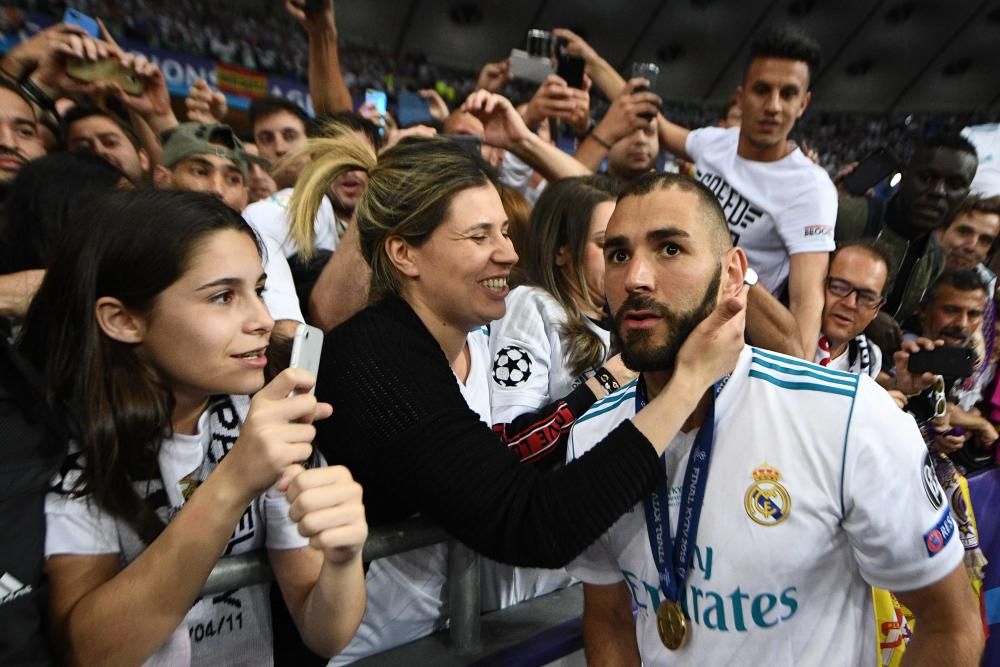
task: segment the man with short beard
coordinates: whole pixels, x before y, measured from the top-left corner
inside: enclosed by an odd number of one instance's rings
[[[711,664],[865,664],[876,651],[870,585],[893,590],[919,621],[908,651],[916,662],[945,654],[952,665],[976,665],[983,641],[976,604],[965,578],[962,549],[949,508],[916,425],[871,378],[832,370],[791,357],[745,346],[734,369],[703,394],[694,390],[684,408],[690,415],[664,455],[665,479],[649,498],[629,512],[567,569],[584,582],[584,635],[588,664],[700,665]],[[568,457],[577,458],[666,387],[690,384],[683,342],[702,320],[743,291],[747,265],[744,251],[732,247],[724,214],[711,191],[685,176],[653,174],[640,178],[620,200],[606,232],[606,291],[626,363],[642,373],[639,379],[597,403],[573,426]]]

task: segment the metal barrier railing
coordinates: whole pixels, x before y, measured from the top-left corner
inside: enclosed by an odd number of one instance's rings
[[[449,541],[448,573],[450,618],[449,639],[454,648],[464,650],[475,647],[480,642],[480,558],[478,554],[448,535],[445,531],[423,518],[417,517],[394,524],[370,528],[368,537],[363,548],[363,561],[368,562],[421,547]],[[221,558],[208,577],[202,591],[203,596],[215,595],[244,586],[270,582],[274,576],[265,554],[255,553]]]

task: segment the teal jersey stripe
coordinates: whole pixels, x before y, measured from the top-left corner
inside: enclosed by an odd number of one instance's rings
[[[488,326],[483,326],[479,329],[481,333],[489,337],[490,331],[488,327]]]
[[[748,373],[750,377],[760,379],[780,387],[793,390],[810,390],[840,395],[854,398],[855,390],[844,388],[808,382],[791,382],[779,379],[762,371],[752,370]]]
[[[623,392],[626,392],[634,390],[637,384],[637,379],[636,379],[619,388],[618,390],[596,401],[591,407],[591,409],[597,408],[611,402],[620,403],[623,399]]]
[[[826,368],[810,362],[791,357],[784,356],[757,348],[753,348],[752,352],[755,357],[763,357],[770,360],[791,365],[809,369],[828,375],[833,379],[846,379],[855,378],[855,374],[843,371]]]
[[[630,391],[619,397],[615,396],[620,400],[603,404],[596,404],[586,413],[576,421],[576,425],[600,415],[614,410],[621,406],[627,399],[634,399],[635,395],[635,391]]]
[[[820,373],[814,368],[786,366],[777,362],[769,362],[755,357],[752,361],[753,364],[774,370],[775,371],[788,374],[802,376],[807,376],[839,386],[844,386],[853,388],[856,384],[856,376],[852,375],[847,378],[832,378]]]

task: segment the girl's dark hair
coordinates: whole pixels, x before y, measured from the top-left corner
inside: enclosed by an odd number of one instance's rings
[[[100,508],[130,524],[147,544],[163,530],[162,522],[133,488],[133,482],[158,477],[157,452],[164,437],[170,434],[174,401],[172,393],[156,369],[139,355],[137,346],[114,340],[102,332],[95,318],[95,301],[105,295],[119,299],[132,313],[150,314],[160,294],[184,274],[198,249],[211,234],[229,229],[248,235],[261,251],[258,237],[240,215],[212,196],[190,192],[159,190],[118,191],[98,197],[76,217],[56,251],[45,278],[28,311],[20,339],[21,350],[43,372],[52,405],[69,405],[80,423],[80,445],[86,458],[79,491],[89,493]]]
[[[5,273],[46,268],[49,264],[56,244],[66,228],[74,223],[80,207],[96,195],[114,190],[125,176],[119,169],[103,159],[92,155],[76,155],[68,153],[55,153],[29,162],[20,171],[12,183],[7,202],[8,220],[4,232],[3,252],[0,258],[0,270]]]
[[[599,203],[617,200],[622,190],[617,180],[606,176],[596,175],[587,177],[569,178],[551,183],[539,198],[532,212],[525,261],[525,268],[529,283],[542,288],[554,297],[566,311],[567,321],[560,332],[566,354],[565,361],[574,377],[602,363],[608,352],[600,338],[587,324],[580,306],[587,306],[600,311],[604,303],[590,303],[582,262],[594,209]],[[569,247],[570,261],[565,271],[556,266],[556,257],[561,247]]]

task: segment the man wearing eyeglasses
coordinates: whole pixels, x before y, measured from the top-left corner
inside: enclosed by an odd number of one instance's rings
[[[858,242],[843,245],[833,253],[826,281],[825,298],[821,321],[822,329],[814,361],[829,368],[858,374],[863,373],[875,379],[881,368],[881,350],[862,333],[874,319],[885,300],[884,293],[888,283],[888,263],[884,255],[871,245]]]

